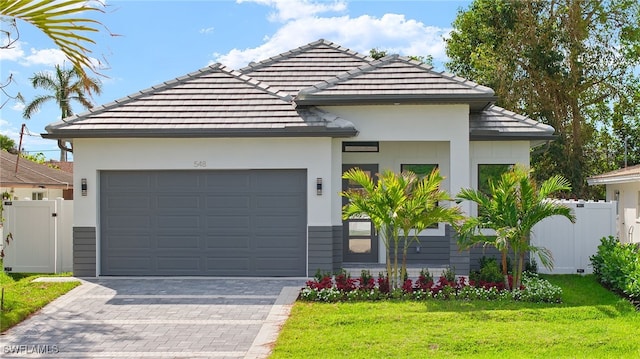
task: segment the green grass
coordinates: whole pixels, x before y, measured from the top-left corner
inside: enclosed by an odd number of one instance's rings
[[[276,343],[272,358],[301,358],[312,357],[335,358],[516,358],[623,358],[640,357],[640,338],[637,334],[640,323],[640,315],[631,304],[601,287],[592,276],[565,275],[561,276],[544,276],[551,282],[562,287],[564,292],[562,304],[548,304],[509,302],[475,302],[429,300],[425,302],[394,301],[349,303],[315,303],[297,302]]]
[[[80,281],[59,283],[47,282],[32,282],[35,278],[54,275],[49,275],[17,273],[8,274],[0,270],[0,284],[4,290],[4,304],[2,312],[0,314],[0,333],[4,331],[25,319],[30,315],[43,307],[52,301],[80,284]],[[0,260],[0,266],[3,264]],[[71,274],[66,273],[67,276]]]

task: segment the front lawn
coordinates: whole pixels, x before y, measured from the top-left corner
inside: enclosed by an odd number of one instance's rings
[[[319,303],[297,302],[276,343],[272,358],[299,358],[312,357],[335,358],[419,358],[423,357],[458,358],[493,358],[497,357],[520,358],[617,358],[640,357],[640,336],[636,335],[640,322],[640,315],[631,304],[606,290],[591,276],[566,275],[562,276],[544,276],[551,282],[562,287],[564,303],[560,304],[545,304],[541,303],[427,300],[423,302],[398,301],[340,303]]]
[[[3,308],[0,314],[0,333],[4,331],[25,319],[30,315],[43,307],[47,304],[80,284],[80,281],[70,282],[31,282],[35,279],[44,275],[30,274],[8,274],[0,270],[0,284],[4,290],[4,301]]]

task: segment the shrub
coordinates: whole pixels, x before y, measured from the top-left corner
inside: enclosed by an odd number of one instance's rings
[[[611,236],[602,238],[596,254],[590,257],[591,262],[596,278],[603,284],[613,290],[621,293],[635,300],[640,299],[640,252],[637,244],[622,244],[616,237]]]

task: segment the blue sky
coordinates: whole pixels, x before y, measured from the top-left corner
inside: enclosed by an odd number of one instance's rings
[[[103,64],[102,74],[103,94],[93,97],[94,104],[101,105],[186,74],[217,62],[238,69],[253,61],[259,61],[322,38],[359,52],[367,53],[372,47],[403,55],[433,55],[437,70],[443,70],[446,59],[443,39],[449,32],[458,10],[468,8],[470,1],[446,0],[402,0],[388,1],[360,0],[356,1],[282,0],[121,1],[107,0],[105,12],[95,17],[109,29],[91,37],[97,42],[91,49],[91,55]],[[28,80],[36,72],[52,70],[55,64],[63,64],[64,58],[51,41],[29,24],[19,22],[20,39],[11,50],[0,50],[0,74],[3,82],[11,73],[16,82],[7,89],[11,93],[21,92],[27,102],[39,94],[47,94],[44,90],[32,88]],[[0,111],[0,132],[18,142],[21,124],[25,122],[30,134],[23,138],[23,148],[30,153],[40,152],[55,160],[59,155],[55,141],[42,139],[39,134],[45,132],[46,125],[59,120],[58,110],[53,102],[45,106],[28,121],[21,116],[24,105],[10,101]],[[78,104],[73,109],[77,113],[84,111]]]

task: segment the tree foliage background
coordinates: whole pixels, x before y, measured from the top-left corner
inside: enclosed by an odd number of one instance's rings
[[[500,99],[499,105],[553,126],[558,136],[548,147],[534,151],[532,158],[535,179],[542,180],[558,174],[570,180],[573,190],[572,196],[584,198],[603,197],[602,189],[589,187],[586,182],[587,177],[624,166],[626,141],[626,156],[628,165],[640,163],[640,4],[635,0],[476,0],[465,10],[461,10],[453,24],[454,30],[447,41],[448,67],[452,72],[493,88]]]

